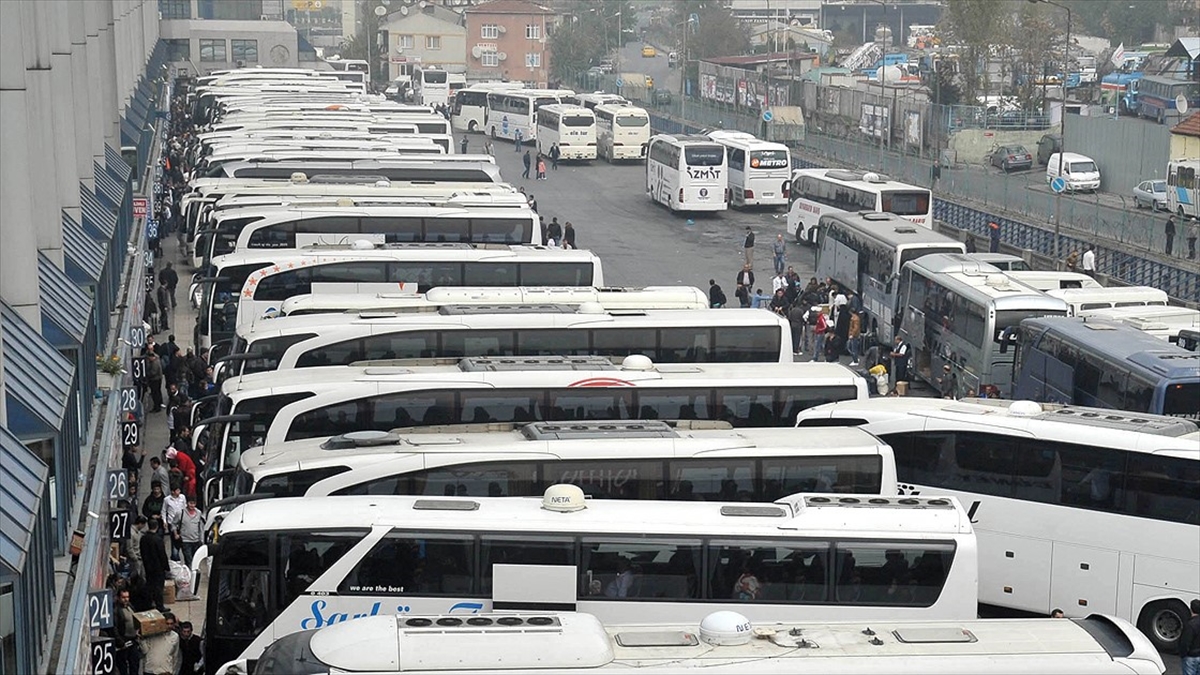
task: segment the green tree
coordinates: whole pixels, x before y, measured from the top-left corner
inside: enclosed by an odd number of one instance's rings
[[[1035,108],[1034,102],[1043,99],[1044,86],[1037,83],[1048,76],[1066,72],[1063,68],[1063,54],[1065,19],[1055,14],[1063,14],[1051,5],[1023,3],[1017,15],[1012,29],[1014,64],[1014,86],[1012,92],[1023,108],[1027,110]],[[1061,18],[1064,25],[1058,24]]]
[[[680,52],[685,66],[683,73],[686,79],[694,82],[698,81],[699,61],[710,57],[740,55],[750,53],[750,40],[748,27],[733,16],[726,3],[712,0],[678,0],[672,4],[671,29],[676,37],[676,50]]]
[[[1006,0],[947,0],[940,29],[946,34],[942,44],[961,44],[967,49],[960,59],[960,69],[962,98],[966,101],[975,101],[985,88],[985,62],[993,54],[993,48],[1006,42],[1003,38],[1003,26],[1014,10],[1014,3]]]
[[[1068,0],[1064,3],[1072,10],[1073,32],[1108,38],[1115,46],[1121,42],[1130,47],[1152,41],[1158,24],[1179,25],[1185,21],[1184,16],[1176,16],[1175,12],[1183,5],[1165,0]],[[1190,8],[1194,21],[1195,5]]]
[[[633,33],[633,26],[637,25],[636,7],[627,0],[596,0],[589,2],[575,2],[562,6],[563,17],[561,22],[549,37],[549,46],[551,53],[551,73],[553,78],[566,82],[573,82],[576,76],[609,55],[622,44],[622,33],[626,42]]]

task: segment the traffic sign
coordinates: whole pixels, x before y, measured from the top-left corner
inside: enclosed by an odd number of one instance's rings
[[[1060,193],[1064,192],[1066,188],[1066,184],[1065,180],[1061,177],[1057,177],[1051,180],[1050,187],[1055,193]]]
[[[619,78],[616,81],[616,86],[619,88],[624,86],[624,84],[623,79]]]
[[[764,122],[771,122],[773,118],[773,113],[769,110],[765,110],[762,114],[762,118]]]

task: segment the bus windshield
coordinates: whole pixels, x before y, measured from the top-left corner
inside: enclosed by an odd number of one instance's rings
[[[574,116],[563,116],[561,120],[562,124],[566,126],[577,127],[591,127],[594,123],[594,118],[589,116],[579,115]]]
[[[1172,384],[1167,386],[1164,396],[1163,414],[1173,416],[1180,416],[1192,419],[1200,419],[1200,383],[1189,383],[1185,384]]]
[[[909,247],[900,249],[899,253],[900,259],[896,271],[902,269],[906,263],[926,255],[942,253],[962,253],[962,248],[953,246],[932,246],[930,247]]]
[[[881,193],[881,210],[902,216],[918,216],[928,214],[930,205],[930,191],[886,191]]]
[[[708,147],[698,146],[698,147],[685,147],[685,157],[687,166],[720,166],[724,160],[724,147]]]
[[[617,116],[615,119],[617,125],[624,127],[644,127],[649,125],[649,120],[645,117],[625,115],[627,116]]]
[[[426,71],[422,73],[423,81],[426,83],[432,83],[439,84],[447,82],[447,73],[443,71]]]
[[[788,167],[789,163],[788,152],[785,150],[760,150],[750,152],[750,168],[775,168]]]

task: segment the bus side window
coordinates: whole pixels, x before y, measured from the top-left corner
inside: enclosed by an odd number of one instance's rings
[[[1200,525],[1200,477],[1200,471],[1195,462],[1180,458],[1164,457],[1138,453],[1131,455],[1129,461],[1123,511],[1133,515],[1172,522]]]

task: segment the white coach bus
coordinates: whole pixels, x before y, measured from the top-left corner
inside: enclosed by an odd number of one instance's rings
[[[651,135],[649,115],[645,109],[635,106],[620,104],[604,104],[595,106],[594,111],[597,127],[597,154],[611,163],[616,161],[645,159]]]
[[[595,160],[597,152],[597,129],[596,118],[592,111],[585,107],[569,104],[553,104],[543,106],[537,110],[537,123],[536,146],[539,153],[548,156],[553,146],[558,145],[561,160]]]
[[[382,316],[313,315],[258,322],[258,329],[236,337],[222,377],[274,370],[409,359],[456,359],[480,356],[566,356],[643,354],[657,363],[752,362],[792,363],[790,325],[777,314],[747,308],[716,312],[711,309],[685,310],[676,309],[608,312],[597,306],[539,305],[494,306],[458,305],[441,307],[435,312],[413,312]]]
[[[519,131],[522,144],[531,141],[536,141],[537,129],[537,112],[542,106],[563,103],[570,103],[574,101],[574,92],[567,90],[511,90],[488,92],[484,127],[493,140],[501,138],[508,140],[515,140]]]
[[[1161,651],[1173,653],[1189,613],[1187,603],[1200,594],[1200,536],[1200,430],[1193,421],[1142,413],[995,399],[953,400],[886,398],[863,403],[845,402],[806,410],[797,417],[800,426],[857,425],[887,441],[895,450],[902,492],[910,494],[952,494],[967,505],[980,541],[980,603],[1046,615],[1054,608],[1062,608],[1068,616],[1085,616],[1093,612],[1110,613],[1135,623]]]
[[[830,214],[869,212],[890,212],[929,229],[933,227],[933,201],[930,189],[894,181],[882,174],[834,169],[797,169],[792,174],[787,221],[787,231],[794,234],[797,243],[816,243],[816,230],[821,217]]]
[[[646,190],[650,200],[663,204],[673,211],[725,211],[729,202],[728,171],[725,147],[703,136],[675,136],[660,134],[650,138],[646,166]]]
[[[791,162],[790,151],[786,145],[759,139],[751,134],[738,131],[719,130],[708,133],[708,137],[725,146],[728,158],[730,205],[734,207],[772,207],[788,205],[791,182]]]
[[[954,498],[799,494],[772,503],[615,500],[586,500],[576,486],[558,485],[548,490],[546,498],[387,496],[265,499],[241,504],[224,521],[213,553],[206,614],[205,659],[218,663],[259,657],[274,640],[299,631],[378,614],[454,614],[463,617],[550,597],[563,597],[563,610],[584,612],[610,622],[696,621],[717,610],[735,610],[751,621],[816,621],[973,620],[976,613],[976,546],[968,518]],[[543,591],[523,597],[504,572],[514,572]]]
[[[337,313],[367,316],[389,315],[408,312],[435,312],[445,305],[483,305],[556,304],[573,306],[594,302],[607,311],[667,309],[702,309],[710,306],[707,294],[699,288],[684,286],[648,286],[644,287],[517,287],[501,288],[479,287],[449,287],[434,289],[416,296],[404,294],[307,294],[289,298],[280,306],[279,317]],[[239,336],[263,324],[257,320],[248,326],[238,326]]]
[[[922,622],[885,620],[860,623],[795,622],[781,623],[752,622],[732,613],[717,613],[700,621],[663,624],[602,622],[591,614],[546,612],[534,610],[468,616],[376,616],[287,635],[267,648],[256,663],[255,675],[401,675],[412,670],[395,666],[411,658],[443,675],[470,675],[494,667],[510,674],[559,673],[636,672],[648,675],[688,675],[699,672],[716,675],[821,673],[831,675],[911,672],[926,675],[1001,675],[1042,671],[1065,675],[1159,675],[1166,671],[1162,658],[1135,628],[1119,618],[1096,614],[1077,620],[1028,619]],[[230,664],[246,673],[247,660]],[[232,675],[235,671],[222,669],[219,675]]]
[[[868,433],[854,428],[778,429],[677,428],[658,420],[515,424],[513,430],[477,429],[469,424],[429,433],[350,434],[252,448],[242,455],[225,503],[260,497],[375,495],[537,496],[552,484],[576,484],[591,498],[704,501],[748,500],[769,502],[800,492],[896,495],[895,461],[889,446]]]
[[[472,133],[481,132],[485,127],[487,96],[489,92],[500,91],[511,91],[525,89],[524,84],[519,82],[487,82],[472,84],[454,93],[450,121],[454,132],[467,132]]]
[[[235,467],[242,452],[255,445],[353,432],[468,423],[644,419],[725,421],[736,427],[791,426],[799,410],[826,403],[867,397],[866,382],[843,365],[818,363],[754,363],[654,364],[643,356],[632,355],[617,366],[607,357],[466,358],[457,365],[329,367],[257,373],[227,380],[216,403],[215,416],[195,424],[196,447],[203,447],[211,472]],[[222,495],[207,495],[211,503]]]

